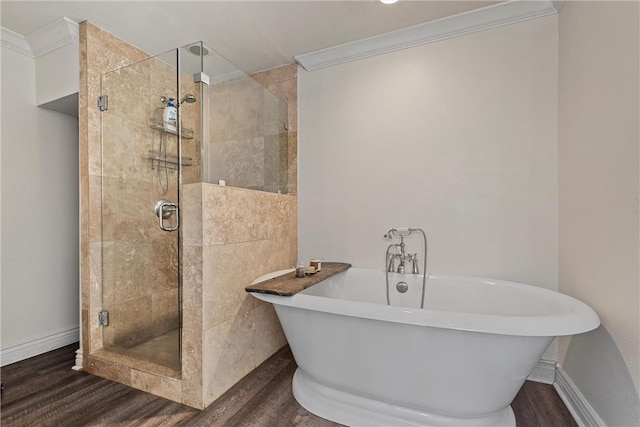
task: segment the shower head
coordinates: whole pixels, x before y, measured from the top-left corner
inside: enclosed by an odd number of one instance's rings
[[[189,103],[193,103],[196,101],[196,97],[192,94],[187,94],[182,98],[178,104],[178,106],[185,102]]]

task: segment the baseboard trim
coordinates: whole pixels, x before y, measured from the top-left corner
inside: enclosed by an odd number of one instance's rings
[[[79,327],[71,328],[34,338],[26,340],[20,343],[7,346],[0,349],[0,367],[23,360],[79,341]]]
[[[547,360],[541,359],[536,364],[534,368],[526,380],[547,384],[553,384],[555,380],[556,370],[556,362],[551,360]]]
[[[604,426],[605,424],[585,398],[564,370],[560,366],[556,366],[556,370],[554,387],[579,426],[582,427],[593,427]]]

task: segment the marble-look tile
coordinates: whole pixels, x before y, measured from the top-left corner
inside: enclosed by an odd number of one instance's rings
[[[294,62],[294,64],[287,65],[280,67],[257,73],[252,74],[251,77],[253,78],[264,87],[277,83],[288,80],[297,79],[298,66]]]
[[[212,402],[248,373],[255,368],[252,354],[255,348],[254,338],[255,325],[248,310],[241,308],[237,315],[232,319],[205,331],[203,354],[203,373],[204,401],[206,405]]]
[[[193,184],[183,185],[181,196],[181,226],[183,246],[202,246],[203,242],[203,227],[202,194],[203,188],[201,183]]]
[[[145,103],[148,109],[154,109],[162,106],[160,99],[163,95],[168,98],[173,98],[178,102],[178,90],[176,78],[177,68],[169,63],[176,63],[177,50],[172,50],[152,58],[148,61],[150,69],[150,76],[149,80],[146,84],[149,90],[149,96],[140,102]]]
[[[260,193],[260,203],[262,210],[254,218],[249,217],[248,220],[261,221],[267,225],[266,232],[266,238],[272,240],[281,238],[294,232],[297,221],[297,202],[296,198],[288,195],[280,195],[268,193]]]
[[[104,347],[103,339],[103,327],[98,324],[98,313],[99,309],[93,308],[100,303],[98,299],[92,296],[91,299],[91,308],[86,311],[86,328],[83,332],[83,338],[86,334],[88,340],[87,353],[91,353],[100,350]],[[84,310],[82,315],[85,315]]]
[[[218,142],[251,138],[263,135],[263,89],[252,79],[246,78],[212,86],[209,90],[209,132],[210,142]]]
[[[287,341],[272,304],[258,301],[258,306],[251,312],[255,323],[255,346],[252,354],[254,359],[253,364],[258,366],[285,345],[287,344]]]
[[[265,136],[264,181],[266,186],[271,186],[276,189],[273,193],[279,190],[283,193],[287,193],[288,189],[288,144],[288,137],[286,133]]]
[[[85,201],[88,208],[88,241],[93,242],[98,242],[102,240],[102,190],[102,178],[99,176],[88,176],[88,190],[89,192],[88,197]]]
[[[83,349],[83,353],[88,355],[90,351],[90,340],[89,317],[89,310],[85,308],[82,308],[80,314],[80,325],[82,329],[81,340],[81,348]],[[83,355],[83,369],[87,369],[88,365],[88,361],[87,357]]]
[[[102,242],[93,242],[88,245],[89,266],[90,264],[87,294],[82,296],[83,307],[94,310],[101,305],[102,289]]]
[[[131,370],[130,368],[119,363],[114,363],[95,357],[91,355],[87,355],[87,363],[84,368],[90,373],[98,376],[130,386],[132,385],[131,376]]]
[[[297,102],[291,102],[289,103],[288,104],[288,131],[291,132],[297,132],[297,121],[298,123],[297,115],[298,117],[297,110]]]
[[[78,111],[78,121],[79,143],[79,175],[81,178],[89,176],[89,165],[88,142],[88,128],[89,124],[88,117],[88,107],[80,107]]]
[[[267,136],[286,132],[286,123],[288,119],[288,110],[287,103],[277,96],[266,90],[265,89],[263,100],[263,134]]]
[[[109,311],[109,326],[104,327],[103,335],[104,347],[115,346],[130,347],[141,343],[153,337],[152,306],[152,299],[150,295],[126,301],[122,301],[104,308]]]
[[[88,105],[87,100],[87,43],[88,42],[87,35],[87,22],[85,21],[80,23],[78,29],[79,51],[79,110],[85,109]]]
[[[235,188],[210,185],[203,185],[203,245],[224,244],[266,239],[268,226],[261,220],[265,217],[262,211],[262,204],[263,200],[258,193],[254,193],[249,191]]]
[[[150,252],[149,257],[145,259],[145,273],[144,271],[145,282],[150,292],[165,292],[165,291],[178,288],[178,254],[179,248],[178,235],[175,233],[166,233],[167,237],[149,240]]]
[[[155,192],[157,187],[155,183],[129,179],[125,180],[110,178],[103,178],[102,233],[103,240],[112,240],[160,238],[166,237],[166,232],[159,229],[158,218],[154,212],[154,206],[159,197]],[[177,200],[176,194],[168,194],[162,197],[171,200]]]
[[[294,196],[298,195],[297,194],[297,132],[289,132],[288,135],[288,194]]]
[[[249,155],[245,150],[238,150],[239,143],[246,139],[232,133],[227,129],[238,129],[238,120],[248,127],[251,122],[256,126],[250,133],[255,133],[254,137],[268,138],[273,135],[283,132],[284,122],[288,124],[288,134],[297,133],[297,65],[292,65],[250,76],[263,87],[261,93],[243,79],[211,87],[210,92],[214,108],[225,108],[224,114],[215,114],[210,116],[210,137],[205,147],[208,160],[207,181],[216,183],[220,178],[226,181],[227,186],[239,187],[274,192],[297,192],[297,185],[294,181],[297,177],[295,161],[281,162],[288,168],[295,168],[291,173],[283,169],[280,177],[274,178],[274,168],[269,166],[278,155],[278,151],[272,152],[273,146],[266,143],[261,157],[265,160],[266,164],[263,168],[246,159],[256,160],[260,154]],[[297,152],[297,147],[285,151],[281,158]],[[287,144],[297,144],[297,138],[289,138]],[[261,104],[262,114],[253,114]],[[251,97],[245,96],[248,91],[252,93]],[[233,105],[234,108],[226,109],[227,105]],[[262,146],[253,149],[262,151]]]
[[[254,304],[258,301],[245,292],[244,288],[252,283],[254,279],[266,273],[295,266],[295,259],[296,245],[292,243],[290,239],[278,239],[239,243],[235,244],[211,246],[203,248],[203,327],[207,329],[226,321],[236,316],[241,307]]]
[[[182,327],[189,330],[202,330],[202,318],[203,296],[202,292],[203,280],[203,247],[195,247],[185,246],[182,250]]]
[[[258,241],[234,244],[210,246],[203,248],[203,326],[205,330],[231,319],[236,316],[241,306],[253,303],[252,298],[247,298],[248,294],[244,290],[261,272],[268,269],[265,265],[268,261],[264,255],[269,246],[267,241]]]
[[[137,48],[123,40],[103,30],[90,22],[85,21],[88,44],[87,42],[88,75],[97,75],[123,67],[149,58],[149,54]]]
[[[118,348],[114,351],[110,349],[102,349],[91,354],[91,357],[116,365],[151,373],[159,376],[177,380],[181,379],[181,370],[168,366],[161,365],[156,362],[146,359],[154,359],[155,355],[147,353],[143,353],[146,348],[159,347],[164,344],[162,341],[169,340],[171,345],[176,352],[178,351],[177,340],[177,336],[178,330],[142,344],[131,348]],[[167,353],[166,357],[177,359],[177,353],[170,356]]]
[[[127,358],[121,357],[118,358],[123,365],[143,371],[148,372],[167,377],[180,379],[180,345],[179,341],[180,337],[179,329],[174,328],[140,344],[132,347],[124,348],[118,348],[112,347],[110,351],[121,356],[127,356]]]
[[[191,158],[192,164],[189,166],[185,165],[182,169],[183,185],[203,182],[202,181],[201,170],[201,136],[194,136],[194,139],[183,139],[182,150],[183,159],[185,157]]]
[[[155,337],[162,335],[169,331],[176,330],[179,326],[178,287],[162,292],[157,292],[152,295],[152,304],[151,308],[152,312],[152,335]]]
[[[271,84],[266,87],[268,90],[279,98],[290,104],[297,102],[297,80],[293,79],[283,80],[283,81]]]
[[[265,184],[264,180],[265,170],[265,148],[264,137],[257,137],[238,140],[231,140],[223,142],[210,144],[210,170],[214,172],[213,178],[216,183],[221,179],[226,181],[227,186],[246,188],[256,188],[261,189]]]
[[[103,114],[103,165],[102,176],[106,177],[126,179],[133,179],[151,182],[157,182],[157,171],[153,170],[151,161],[149,160],[150,152],[159,152],[161,140],[160,132],[154,131],[150,128],[146,117],[132,120],[129,116],[124,118],[116,114],[112,114],[111,109]],[[167,153],[174,156],[177,151],[175,141],[167,138],[161,143],[167,143]]]
[[[108,115],[115,115],[142,123],[148,123],[151,112],[149,106],[149,101],[151,98],[151,89],[150,84],[151,78],[150,63],[154,59],[147,59],[106,73],[101,76],[101,94],[109,96],[109,104]]]
[[[103,263],[102,268],[103,284],[103,302],[106,307],[112,307],[124,301],[140,298],[149,294],[148,285],[145,275],[145,263],[140,261],[150,259],[150,242],[143,240],[117,240],[115,241],[104,241],[102,245]]]
[[[284,230],[291,230],[297,214],[297,202],[295,197],[262,192],[255,192],[243,189],[204,184],[203,189],[203,245],[210,245],[225,244],[268,239],[281,235]]]
[[[131,386],[133,387],[176,402],[181,402],[182,398],[181,394],[182,392],[180,380],[173,379],[156,375],[135,369],[131,369]]]
[[[196,329],[187,329],[183,327],[182,332],[182,403],[200,409],[204,409],[203,396],[203,335],[203,331],[201,325]]]
[[[90,255],[90,244],[88,228],[88,208],[80,211],[79,217],[80,221],[80,232],[79,253],[80,275],[81,308],[88,308],[90,291],[91,264]],[[80,179],[86,183],[80,185],[82,186],[89,185],[85,182],[89,180],[85,177]]]
[[[87,127],[87,157],[88,171],[89,175],[101,176],[102,172],[102,162],[101,119],[100,112],[93,108],[87,108],[87,118],[88,122]]]

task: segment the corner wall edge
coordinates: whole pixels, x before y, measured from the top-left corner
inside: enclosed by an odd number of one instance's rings
[[[560,397],[575,420],[580,427],[602,426],[606,425],[576,386],[565,371],[560,366],[556,366],[556,370],[554,386]]]

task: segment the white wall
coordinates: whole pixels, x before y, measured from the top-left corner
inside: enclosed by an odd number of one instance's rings
[[[429,239],[429,271],[516,280],[556,290],[557,284],[557,15],[542,18],[310,72],[299,71],[299,251],[301,261],[314,257],[351,263],[356,266],[383,268],[387,242],[381,237],[391,226],[423,227]],[[411,238],[414,251],[419,249],[417,238]]]
[[[1,275],[1,352],[3,365],[78,340],[78,124],[76,118],[36,107],[35,82],[35,60],[2,46],[2,64],[1,195],[2,199],[1,228],[2,264]]]
[[[36,58],[36,105],[42,105],[78,93],[79,87],[79,42],[77,39],[72,43],[70,43]]]
[[[586,302],[598,312],[603,324],[598,330],[562,341],[560,364],[596,412],[608,426],[640,426],[640,406],[638,395],[640,380],[640,219],[639,211],[640,179],[640,130],[639,33],[640,11],[639,2],[566,2],[560,14],[559,30],[559,258],[560,290]]]

